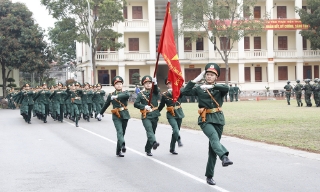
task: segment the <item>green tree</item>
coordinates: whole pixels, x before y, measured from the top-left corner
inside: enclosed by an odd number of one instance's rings
[[[19,69],[27,71],[34,71],[40,65],[46,65],[45,63],[41,63],[46,56],[44,55],[45,53],[46,44],[43,40],[43,32],[39,26],[34,23],[32,16],[32,12],[30,12],[24,4],[18,3],[13,3],[9,0],[0,1],[0,60],[2,73],[3,85],[3,95],[6,96],[6,81],[9,76],[10,72],[14,69]],[[6,71],[8,72],[6,75]]]
[[[303,30],[299,33],[305,38],[308,39],[311,43],[311,49],[316,50],[316,49],[320,49],[320,27],[319,29],[320,23],[320,1],[318,0],[307,0],[307,9],[302,9],[296,8],[296,11],[299,15],[302,23],[308,25],[308,29],[307,30]]]
[[[131,79],[133,84],[136,85],[140,85],[140,74],[138,73],[133,73]]]
[[[111,47],[117,50],[124,47],[124,43],[119,43],[115,41],[115,40],[123,35],[112,30],[113,25],[124,20],[122,11],[123,9],[124,0],[88,0],[90,4],[91,12],[92,13],[90,19],[88,16],[88,6],[86,0],[41,0],[41,2],[50,12],[52,16],[58,20],[63,21],[75,21],[75,30],[77,33],[76,41],[80,42],[84,42],[90,45],[90,33],[92,41],[91,46],[92,50],[91,50],[93,70],[93,83],[96,84],[96,78],[95,65],[96,67],[95,55],[98,48],[99,47],[106,49]]]
[[[76,46],[75,42],[77,38],[78,34],[77,33],[76,23],[74,19],[72,18],[64,18],[60,21],[55,22],[55,24],[54,28],[49,28],[49,38],[51,41],[54,53],[56,57],[56,61],[58,65],[63,65],[67,63],[72,62],[76,60]]]
[[[213,43],[216,50],[220,55],[225,64],[226,70],[225,80],[228,84],[229,61],[228,59],[230,53],[233,48],[234,43],[249,35],[256,35],[262,33],[264,26],[264,19],[253,19],[253,10],[257,0],[250,0],[240,1],[244,4],[240,4],[235,0],[196,0],[198,1],[190,0],[175,0],[174,5],[179,5],[173,7],[174,13],[175,11],[180,19],[181,17],[181,25],[179,29],[179,35],[183,35],[191,38],[191,42],[199,38],[208,38],[212,44]],[[216,45],[216,39],[220,40],[221,47]]]

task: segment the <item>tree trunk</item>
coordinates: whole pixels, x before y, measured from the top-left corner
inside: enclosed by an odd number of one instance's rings
[[[93,78],[92,82],[95,86],[96,82],[96,69],[95,71],[96,67],[96,58],[95,60],[96,56],[95,58],[96,52],[96,50],[94,49],[92,49],[92,59],[91,57],[92,61],[92,78]]]
[[[2,63],[2,73],[3,87],[3,98],[7,97],[6,96],[6,71],[5,64]]]
[[[225,82],[228,86],[229,82],[229,74],[228,76],[229,72],[229,67],[228,60],[228,56],[225,52],[225,68],[226,66],[225,75]]]
[[[8,79],[11,71],[13,70],[9,70],[6,77]]]

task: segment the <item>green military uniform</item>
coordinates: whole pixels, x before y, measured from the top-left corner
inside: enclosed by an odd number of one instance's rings
[[[233,102],[234,96],[234,90],[231,84],[230,83],[229,92],[229,96],[230,102]]]
[[[207,183],[211,185],[215,185],[215,181],[211,180],[214,175],[214,169],[216,162],[216,158],[217,154],[222,161],[223,166],[227,166],[233,164],[228,158],[229,152],[220,142],[221,137],[225,123],[224,115],[221,108],[223,103],[224,96],[228,93],[229,89],[228,85],[224,84],[217,84],[211,85],[211,88],[204,90],[199,86],[194,88],[195,82],[189,81],[185,88],[183,89],[182,93],[185,95],[194,95],[198,96],[198,101],[199,113],[198,124],[201,128],[204,133],[209,139],[209,152],[206,170]],[[213,72],[219,77],[220,72],[220,68],[217,64],[213,63],[208,63],[205,68],[206,73],[209,72]]]
[[[9,91],[11,92],[7,95],[6,99],[7,97],[8,103],[8,108],[11,109],[15,109],[16,107],[14,103],[13,97],[15,93],[14,91]]]
[[[34,99],[39,102],[40,110],[41,119],[42,119],[44,123],[47,123],[47,118],[49,111],[49,105],[50,101],[49,98],[51,94],[51,91],[46,89],[42,89],[44,90],[40,90],[36,95]]]
[[[94,93],[93,100],[93,101],[95,104],[96,111],[95,112],[95,118],[97,117],[96,115],[100,112],[103,105],[104,105],[104,101],[105,91],[101,89],[101,85],[99,83],[97,86],[98,90]]]
[[[72,106],[71,99],[71,95],[69,94],[67,94],[65,98],[66,116],[65,114],[66,119],[68,116],[70,120],[71,118]],[[69,84],[67,89],[70,89],[70,85]]]
[[[49,98],[50,98],[52,103],[53,103],[53,116],[54,120],[59,120],[57,121],[63,122],[63,110],[64,100],[67,94],[64,90],[58,88],[58,90],[56,90],[51,94]],[[58,83],[58,86],[63,86],[62,83]]]
[[[80,85],[79,83],[75,83],[76,89],[71,91],[69,88],[66,91],[67,94],[70,95],[71,100],[72,104],[72,107],[73,111],[71,112],[72,118],[73,121],[74,119],[77,128],[78,126],[78,122],[80,118],[81,110],[82,100],[81,102],[81,97],[83,93],[81,89],[80,90]]]
[[[87,102],[88,106],[88,110],[90,118],[93,118],[93,100],[94,92],[90,89],[89,91],[88,89],[87,95],[88,99]]]
[[[236,83],[234,88],[233,86],[234,94],[234,98],[237,102],[238,100],[238,94],[240,94],[241,90],[240,92],[239,86],[238,88]]]
[[[124,136],[125,134],[127,125],[130,118],[129,112],[127,108],[129,96],[129,92],[120,90],[122,91],[115,90],[115,91],[109,94],[105,103],[103,107],[100,112],[100,115],[102,115],[108,107],[109,107],[111,103],[113,107],[113,110],[111,110],[112,114],[112,119],[117,132],[117,142],[116,155],[122,157],[124,156],[120,153],[122,152],[126,152]],[[112,81],[113,86],[114,85],[118,82],[124,83],[123,82],[123,78],[119,76],[115,76]]]
[[[290,81],[287,81],[287,85],[284,86],[286,99],[287,100],[287,104],[290,105],[290,102],[291,92],[293,88],[290,84]]]
[[[318,78],[315,78],[314,80],[314,84],[312,86],[313,95],[316,106],[318,102],[318,100],[317,91],[315,89],[318,85]]]
[[[296,99],[298,106],[298,107],[302,107],[303,105],[302,101],[301,100],[303,86],[300,82],[300,80],[296,80],[297,83],[295,87],[294,88]]]
[[[162,93],[161,101],[159,105],[158,109],[161,113],[161,111],[166,105],[167,107],[167,111],[166,116],[170,125],[171,125],[172,129],[172,134],[170,146],[170,152],[173,154],[177,154],[175,151],[175,145],[177,141],[179,146],[182,146],[180,134],[179,133],[182,122],[182,119],[185,117],[183,111],[181,107],[181,103],[182,93],[180,96],[178,100],[179,101],[173,102],[172,96],[172,92],[173,91],[169,90],[167,91]],[[171,83],[165,79],[165,84]]]
[[[31,112],[33,108],[34,103],[33,98],[34,92],[32,91],[27,90],[23,90],[18,93],[21,98],[20,97],[21,111],[21,115],[24,116],[25,121],[30,124],[31,124]],[[27,84],[23,86],[25,87],[29,87],[29,85]]]
[[[305,82],[306,84],[304,85],[303,90],[305,90],[305,100],[307,107],[312,107],[311,98],[312,90],[312,86],[310,84],[310,79],[306,79]]]
[[[319,107],[320,105],[320,82],[318,79],[318,83],[314,86],[314,96],[316,99],[315,98],[316,102],[316,107]]]
[[[138,95],[136,100],[134,103],[134,107],[138,109],[142,112],[141,117],[143,125],[146,131],[147,137],[148,138],[145,147],[145,152],[146,152],[148,156],[152,156],[151,149],[156,149],[159,145],[159,144],[156,140],[155,134],[160,114],[158,107],[159,90],[157,85],[155,83],[153,90],[154,91],[150,94],[151,90],[147,90],[141,91]],[[152,77],[150,76],[143,76],[141,84],[143,85],[147,82],[152,82]],[[149,107],[153,110],[149,110],[145,107],[148,106],[149,101],[151,95],[151,100],[150,105]],[[142,114],[146,112],[146,117]]]

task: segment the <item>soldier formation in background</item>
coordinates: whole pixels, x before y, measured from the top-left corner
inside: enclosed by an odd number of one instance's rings
[[[306,79],[304,80],[305,84],[303,86],[300,82],[300,80],[296,80],[297,83],[298,84],[293,87],[294,94],[295,93],[298,106],[298,107],[302,107],[303,105],[301,98],[304,90],[304,95],[306,106],[307,107],[312,107],[312,103],[311,96],[313,95],[315,106],[318,107],[320,106],[320,83],[318,78],[317,78],[315,79],[313,84],[309,83],[312,81],[310,79]],[[291,95],[291,92],[290,93]]]

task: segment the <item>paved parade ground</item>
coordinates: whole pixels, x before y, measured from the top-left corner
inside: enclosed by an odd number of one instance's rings
[[[219,159],[217,162],[214,179],[218,185],[210,186],[206,183],[204,174],[207,160],[208,148],[208,140],[202,132],[186,129],[182,129],[180,133],[184,146],[176,149],[179,155],[172,155],[169,151],[171,135],[171,126],[159,124],[156,133],[157,140],[160,144],[158,149],[152,151],[153,157],[145,156],[144,147],[147,139],[144,128],[140,119],[130,119],[125,137],[127,149],[124,159],[116,156],[116,133],[110,115],[106,114],[100,122],[94,119],[89,122],[79,120],[79,127],[75,127],[74,123],[67,119],[63,123],[54,121],[49,116],[46,124],[32,117],[32,124],[26,124],[19,114],[19,110],[0,110],[0,192],[31,191],[82,191],[86,192],[93,191],[198,191],[229,191],[240,192],[265,191],[269,192],[298,191],[320,191],[320,154],[310,153],[272,145],[223,136],[221,142],[230,152],[229,157],[235,164],[223,168]]]

